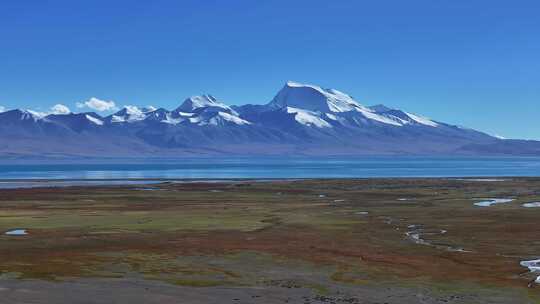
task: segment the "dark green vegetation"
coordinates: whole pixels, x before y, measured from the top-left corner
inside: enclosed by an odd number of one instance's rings
[[[522,208],[522,203],[540,201],[540,179],[515,179],[500,181],[487,181],[436,179],[371,179],[367,180],[321,180],[256,182],[246,181],[211,183],[165,183],[147,186],[84,187],[0,190],[0,232],[22,227],[30,233],[25,236],[0,236],[0,265],[3,278],[34,279],[61,282],[83,278],[138,278],[186,287],[208,288],[217,287],[306,288],[321,296],[331,295],[341,288],[359,297],[371,289],[386,286],[414,291],[422,289],[449,303],[478,303],[483,298],[512,299],[512,303],[539,303],[540,288],[527,288],[528,283],[535,277],[518,265],[520,260],[540,258],[540,208]],[[478,208],[472,204],[487,198],[515,198],[513,202]],[[467,295],[474,295],[478,300],[467,300]]]

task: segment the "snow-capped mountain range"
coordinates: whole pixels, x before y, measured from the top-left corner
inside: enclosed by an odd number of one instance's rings
[[[426,118],[420,115],[379,105],[369,107],[361,104],[352,97],[342,92],[313,85],[288,82],[269,103],[262,105],[249,104],[240,106],[229,106],[210,95],[194,96],[187,99],[176,109],[168,110],[161,108],[127,106],[114,114],[104,117],[92,112],[45,115],[27,110],[12,110],[0,113],[0,156],[9,157],[176,157],[207,155],[395,155],[540,155],[540,142],[500,139],[478,131],[452,125]]]

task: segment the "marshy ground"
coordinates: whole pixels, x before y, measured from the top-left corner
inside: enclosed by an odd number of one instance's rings
[[[540,303],[540,287],[533,283],[537,276],[520,265],[520,261],[540,258],[540,208],[526,208],[523,204],[540,202],[540,179],[526,178],[506,179],[372,179],[273,181],[172,182],[144,185],[17,189],[0,189],[0,303],[401,303]],[[493,204],[474,204],[498,200]],[[26,233],[5,233],[18,230]]]

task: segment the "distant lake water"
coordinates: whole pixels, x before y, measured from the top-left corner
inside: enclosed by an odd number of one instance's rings
[[[540,158],[472,158],[414,157],[367,157],[363,158],[279,158],[191,159],[164,160],[145,163],[139,160],[135,163],[130,163],[82,164],[78,163],[62,164],[0,164],[0,179],[150,179],[154,178],[167,179],[186,179],[203,178],[207,179],[238,178],[358,178],[381,177],[458,177],[515,176],[540,176]]]

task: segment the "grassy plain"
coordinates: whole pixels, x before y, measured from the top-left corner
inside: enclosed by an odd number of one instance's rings
[[[27,229],[28,236],[0,236],[0,268],[3,280],[34,280],[60,283],[85,279],[140,280],[215,292],[229,288],[248,288],[288,290],[309,290],[311,295],[302,302],[401,303],[540,303],[540,288],[528,284],[535,277],[519,265],[519,261],[540,257],[540,208],[523,208],[523,203],[540,201],[540,179],[515,178],[503,180],[416,179],[309,180],[289,181],[237,181],[178,183],[168,182],[145,186],[108,186],[0,190],[0,231],[5,232],[16,228]],[[513,202],[478,208],[472,204],[489,198],[514,198]],[[264,297],[253,295],[250,303],[266,303]],[[407,300],[406,295],[416,299],[419,293],[427,297],[421,301]]]

